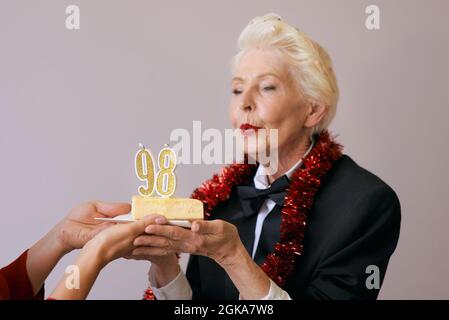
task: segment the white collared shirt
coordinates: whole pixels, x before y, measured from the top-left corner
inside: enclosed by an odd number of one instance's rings
[[[160,288],[156,288],[155,274],[150,267],[149,276],[149,284],[155,296],[159,300],[192,300],[192,290],[182,269],[175,279],[165,286]],[[253,260],[257,249],[263,225],[265,219],[272,210],[276,204],[274,201],[268,198],[262,205],[258,213],[255,229],[255,237],[252,254]],[[259,300],[291,300],[291,298],[286,291],[282,290],[279,286],[270,279],[270,288],[268,294]],[[266,189],[270,187],[265,167],[260,164],[253,179],[255,188],[260,189]],[[310,152],[314,145],[314,141],[312,137],[312,143],[302,158],[289,169],[285,174],[289,178],[302,164],[303,158]]]

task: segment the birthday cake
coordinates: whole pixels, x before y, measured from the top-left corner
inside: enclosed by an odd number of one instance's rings
[[[145,216],[152,214],[157,214],[165,216],[169,220],[187,220],[191,221],[200,219],[204,219],[203,207],[203,203],[197,199],[183,198],[172,198],[150,197],[136,195],[132,197],[132,215],[135,220],[137,220]]]

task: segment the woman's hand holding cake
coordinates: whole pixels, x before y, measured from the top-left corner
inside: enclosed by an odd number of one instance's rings
[[[198,220],[193,222],[191,230],[175,226],[152,224],[146,227],[145,231],[146,235],[142,235],[136,238],[135,243],[138,247],[133,252],[140,255],[168,256],[174,253],[181,252],[209,257],[219,264],[229,275],[231,279],[238,289],[243,299],[260,299],[268,294],[270,287],[270,282],[265,274],[249,255],[240,239],[237,229],[234,225],[228,222],[216,219],[218,220]]]
[[[175,226],[153,224],[148,226],[145,230],[146,235],[142,235],[135,239],[135,244],[141,247],[134,250],[135,253],[162,256],[178,252],[181,252],[205,256],[213,259],[222,266],[232,265],[236,257],[235,256],[243,245],[239,238],[236,227],[230,223],[220,220],[206,221],[201,220],[193,222],[191,230]]]

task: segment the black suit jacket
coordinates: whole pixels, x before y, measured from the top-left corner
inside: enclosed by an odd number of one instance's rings
[[[379,290],[366,285],[367,279],[371,285],[376,272],[366,268],[373,265],[379,269],[379,284],[383,281],[389,259],[396,247],[399,235],[401,217],[399,200],[394,191],[379,178],[357,165],[350,157],[343,155],[334,165],[322,182],[322,186],[316,195],[313,207],[308,217],[308,224],[303,241],[304,247],[303,255],[297,258],[294,270],[283,288],[294,299],[376,299]],[[228,276],[220,266],[209,258],[200,256],[191,256],[189,262],[186,275],[192,287],[194,299],[238,299],[238,292]],[[242,241],[251,255],[253,244],[256,215],[248,217],[243,214],[236,192],[233,190],[229,199],[215,208],[212,218],[225,220],[236,225]],[[273,249],[280,236],[281,208],[276,206],[266,219],[264,226],[270,230],[260,241],[265,241]]]

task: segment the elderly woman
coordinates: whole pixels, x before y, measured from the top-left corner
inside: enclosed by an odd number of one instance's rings
[[[400,204],[394,191],[376,176],[357,165],[350,157],[342,154],[340,145],[335,142],[326,130],[335,114],[338,97],[337,81],[328,55],[322,47],[303,33],[272,14],[252,19],[241,35],[238,42],[240,50],[234,58],[230,114],[232,125],[240,129],[245,137],[253,136],[259,129],[278,130],[278,171],[268,173],[266,165],[232,164],[194,191],[193,197],[204,202],[207,220],[195,222],[190,230],[174,226],[153,224],[146,228],[146,234],[135,238],[133,258],[151,260],[149,297],[163,299],[376,299],[382,283],[389,259],[396,247],[400,226]],[[175,253],[191,253],[186,275],[181,271]],[[247,145],[245,150],[249,156],[260,145]]]

